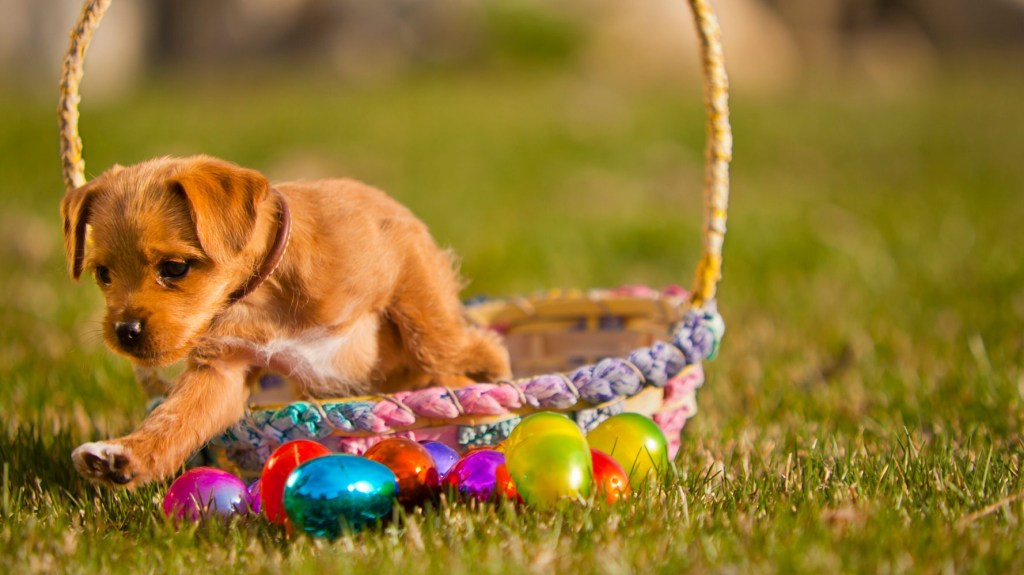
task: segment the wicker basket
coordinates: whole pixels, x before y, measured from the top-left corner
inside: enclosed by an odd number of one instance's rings
[[[664,429],[674,456],[685,421],[696,413],[695,392],[703,382],[702,360],[714,358],[725,328],[714,301],[720,274],[728,195],[732,137],[728,117],[728,82],[724,67],[717,21],[707,0],[690,0],[702,48],[707,116],[707,135],[703,247],[691,293],[678,287],[658,290],[634,286],[603,290],[561,291],[525,297],[467,303],[470,320],[505,334],[517,380],[473,385],[460,389],[436,388],[368,397],[298,400],[289,381],[268,373],[255,382],[246,416],[212,442],[206,452],[220,464],[245,474],[257,473],[272,450],[283,442],[299,438],[317,440],[339,452],[359,453],[376,441],[392,435],[439,440],[461,450],[500,443],[523,416],[539,411],[559,411],[571,416],[585,432],[612,414],[628,411],[649,415]],[[85,52],[110,0],[86,0],[72,34],[61,78],[59,111],[63,179],[68,191],[86,183],[78,125],[79,90]]]

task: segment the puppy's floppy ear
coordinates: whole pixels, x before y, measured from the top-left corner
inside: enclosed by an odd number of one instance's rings
[[[72,279],[78,280],[82,272],[87,226],[91,211],[93,201],[102,188],[101,184],[102,176],[66,193],[60,204],[60,211],[63,224],[63,231],[68,272]]]
[[[188,204],[199,241],[204,251],[215,261],[221,261],[238,255],[248,243],[254,230],[258,205],[269,193],[269,183],[263,175],[253,170],[245,169],[231,163],[206,157],[198,157],[166,182],[171,192],[182,195]]]

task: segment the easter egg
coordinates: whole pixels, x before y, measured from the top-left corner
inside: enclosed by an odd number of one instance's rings
[[[508,470],[507,464],[503,463],[497,467],[495,472],[496,484],[495,488],[498,494],[506,498],[511,499],[522,504],[523,500],[519,494],[517,487]]]
[[[292,471],[285,485],[283,503],[288,519],[294,527],[314,536],[333,538],[338,536],[346,529],[357,531],[389,515],[392,510],[397,490],[397,483],[394,473],[383,464],[354,455],[336,454],[313,459],[302,464]]]
[[[550,412],[543,412],[530,415],[522,419],[511,432],[503,444],[505,453],[508,454],[515,450],[520,443],[533,437],[565,434],[576,437],[581,435],[580,429],[574,421],[562,414]]]
[[[594,487],[596,494],[604,496],[607,503],[612,504],[622,499],[628,498],[631,491],[628,476],[616,460],[607,454],[595,449],[591,449]]]
[[[193,521],[213,516],[227,517],[234,514],[243,514],[248,512],[248,492],[243,481],[227,471],[210,467],[198,467],[186,471],[173,482],[164,497],[162,507],[166,516],[176,519],[186,518]]]
[[[491,497],[495,490],[497,484],[496,473],[497,468],[505,462],[505,455],[494,450],[482,449],[468,454],[463,457],[449,470],[445,477],[444,485],[458,494],[468,497],[472,497],[482,501]]]
[[[663,432],[651,419],[640,414],[632,413],[622,413],[611,417],[599,425],[586,436],[591,448],[607,453],[616,460],[628,475],[630,484],[634,487],[641,485],[652,473],[658,477],[668,469],[668,446]]]
[[[433,459],[427,449],[411,439],[396,437],[385,439],[371,446],[363,455],[367,459],[383,464],[395,474],[398,487],[397,500],[404,505],[415,505],[429,498],[439,485],[439,475]]]
[[[287,520],[283,505],[283,495],[286,482],[291,472],[304,462],[331,454],[330,450],[321,444],[308,440],[296,440],[281,445],[272,453],[265,463],[261,475],[261,501],[263,514],[273,523],[282,524]]]
[[[592,485],[592,458],[586,442],[577,430],[577,437],[567,434],[555,434],[529,438],[517,444],[507,456],[508,471],[520,495],[529,505],[554,506],[568,500],[582,501],[590,496]]]
[[[250,510],[254,513],[259,514],[262,508],[261,501],[261,481],[257,479],[257,480],[251,483],[247,486],[248,502]]]
[[[446,444],[436,441],[422,441],[421,444],[431,456],[435,464],[439,478],[443,478],[453,465],[459,460],[459,456],[457,452]]]

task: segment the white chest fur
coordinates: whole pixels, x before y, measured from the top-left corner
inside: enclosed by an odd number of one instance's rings
[[[249,341],[234,337],[225,338],[223,342],[245,353],[255,365],[269,369],[296,380],[310,392],[317,395],[348,394],[367,386],[378,356],[377,334],[379,326],[379,317],[374,314],[368,314],[345,327],[319,327],[296,334],[274,338],[262,343]]]

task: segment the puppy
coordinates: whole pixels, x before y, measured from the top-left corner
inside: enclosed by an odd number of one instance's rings
[[[449,254],[436,246],[425,225],[406,208],[382,192],[350,179],[271,184],[259,173],[207,156],[156,159],[129,167],[115,167],[64,197],[61,206],[68,269],[72,279],[91,272],[105,298],[104,340],[133,363],[140,382],[150,392],[168,395],[134,432],[120,438],[81,445],[71,455],[78,472],[94,482],[132,487],[173,474],[194,451],[242,416],[248,392],[247,377],[265,368],[291,376],[309,397],[337,396],[496,380],[510,377],[508,354],[495,334],[466,324],[458,297],[459,282]],[[184,360],[185,369],[173,385],[165,385],[154,369]]]

